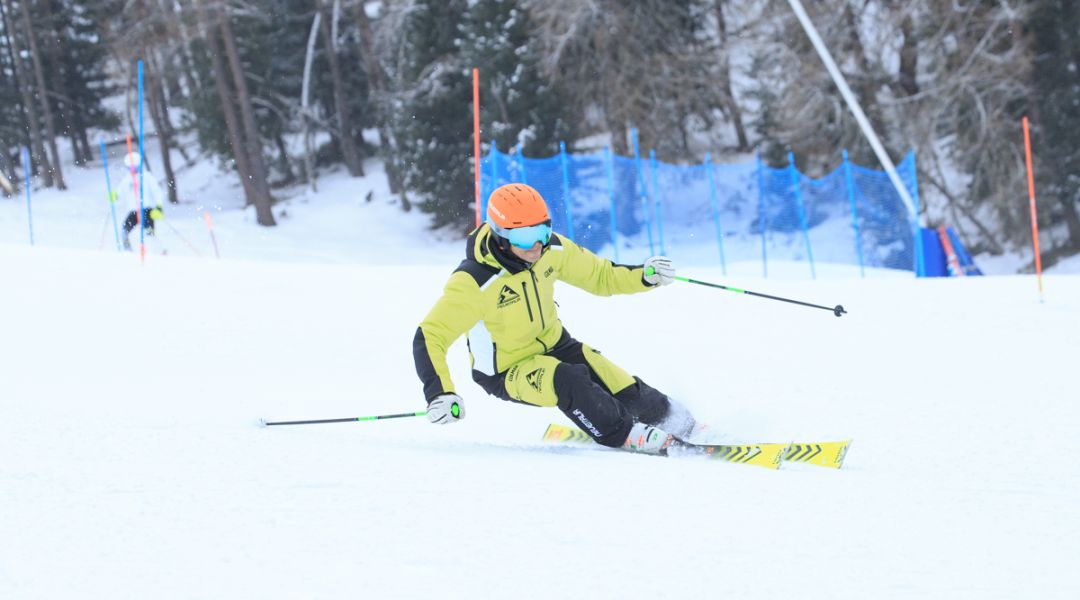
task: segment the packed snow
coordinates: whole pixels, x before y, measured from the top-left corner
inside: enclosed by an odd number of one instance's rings
[[[599,299],[566,285],[558,292],[562,320],[571,333],[688,406],[729,442],[854,440],[842,470],[787,463],[778,471],[695,458],[668,459],[539,441],[548,422],[569,423],[557,410],[525,407],[488,397],[471,380],[463,341],[453,347],[449,361],[468,416],[455,426],[431,426],[424,418],[261,428],[258,420],[343,418],[424,410],[410,350],[415,329],[463,254],[463,243],[449,232],[431,233],[419,212],[402,213],[373,162],[368,178],[323,177],[318,192],[279,190],[279,228],[261,228],[241,205],[234,180],[201,163],[183,172],[181,206],[169,207],[159,243],[145,260],[116,250],[100,168],[69,169],[70,192],[37,191],[33,201],[35,245],[31,247],[24,197],[0,201],[0,598],[553,598],[1078,598],[1080,452],[1076,370],[1080,342],[1080,268],[1048,273],[1041,297],[1034,275],[916,281],[910,274],[819,268],[817,281],[806,281],[804,265],[770,268],[770,278],[725,279],[717,266],[683,262],[683,275],[825,305],[844,304],[847,316],[683,283],[640,295]],[[221,260],[217,259],[202,213],[211,212]]]

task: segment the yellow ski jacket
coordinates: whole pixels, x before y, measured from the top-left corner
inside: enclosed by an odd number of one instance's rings
[[[468,237],[465,258],[449,278],[442,295],[421,323],[414,338],[413,351],[417,372],[423,383],[425,397],[429,401],[438,395],[455,391],[446,362],[447,349],[462,335],[467,333],[472,369],[489,376],[504,372],[521,360],[546,352],[559,340],[563,329],[554,300],[554,283],[560,280],[599,296],[642,292],[654,288],[643,280],[644,266],[617,265],[555,234],[539,260],[531,265],[500,258],[489,226],[485,223]]]

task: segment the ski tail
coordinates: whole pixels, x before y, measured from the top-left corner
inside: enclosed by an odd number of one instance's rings
[[[543,437],[543,441],[550,442],[562,442],[591,443],[592,439],[584,432],[576,428],[558,424],[549,424],[549,425]]]

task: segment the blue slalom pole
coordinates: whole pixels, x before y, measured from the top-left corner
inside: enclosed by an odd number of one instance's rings
[[[714,219],[722,271],[723,274],[726,278],[726,263],[723,245],[723,236],[720,218],[720,212],[714,178],[713,166],[711,162],[711,154],[706,152],[705,159],[705,166],[707,173],[711,202],[713,209]]]
[[[861,233],[858,222],[854,183],[847,150],[843,148],[842,153],[845,184],[850,205],[852,217],[852,224],[855,236],[856,251],[859,263],[860,271],[860,277],[865,279],[864,259],[862,250]]]
[[[759,209],[761,225],[762,249],[763,271],[763,277],[767,279],[768,270],[767,267],[767,243],[766,239],[767,223],[767,219],[766,202],[765,197],[766,193],[764,179],[764,164],[758,151],[757,156],[758,184],[759,198]]]
[[[914,232],[916,261],[916,277],[925,276],[925,257],[920,225],[918,216],[920,211],[920,206],[917,177],[917,172],[914,151],[910,151],[911,159],[911,193],[916,213],[913,219],[912,227]]]
[[[806,246],[812,278],[816,280],[816,274],[812,250],[808,233],[808,224],[801,192],[800,175],[796,167],[793,154],[790,150],[788,153],[789,166],[795,199],[798,210],[800,221],[800,225],[803,232],[804,241]]]
[[[483,195],[481,199],[482,205],[482,218],[486,219],[487,200],[491,193],[499,186],[498,181],[498,158],[499,154],[496,141],[492,139],[490,148],[491,164],[491,188],[487,195]]]
[[[641,199],[643,210],[643,218],[645,222],[649,246],[650,256],[655,254],[652,232],[651,218],[648,199],[648,189],[646,185],[641,165],[641,159],[637,131],[634,127],[631,131],[631,136],[634,152],[635,161],[638,178],[641,191]]]
[[[666,255],[666,251],[663,232],[663,218],[661,197],[659,192],[658,181],[658,164],[656,157],[655,150],[650,149],[650,165],[652,172],[652,195],[654,199],[654,209],[656,217],[658,235],[661,255]]]
[[[610,146],[605,146],[605,160],[609,200],[610,208],[609,212],[610,218],[610,229],[611,241],[613,249],[613,255],[615,263],[619,263],[619,255],[617,239],[617,227],[616,208],[613,178],[613,157],[610,150]]]
[[[560,154],[562,173],[562,192],[564,212],[567,224],[567,235],[571,240],[575,239],[574,234],[573,221],[571,211],[571,200],[569,184],[569,177],[568,160],[565,143],[564,141],[560,141]]]
[[[117,250],[122,251],[118,230],[115,207],[115,200],[112,193],[107,158],[105,143],[103,139],[100,139],[100,146],[107,187],[107,199],[109,203],[112,219]]]
[[[139,201],[140,245],[140,254],[143,261],[145,257],[145,227],[144,192],[145,184],[143,175],[144,169],[144,146],[143,93],[144,89],[143,84],[144,79],[143,74],[143,63],[140,59],[138,63],[138,99],[139,143],[139,171],[138,175]]]
[[[24,145],[22,154],[24,171],[24,181],[28,218],[29,240],[32,247],[34,244],[34,238],[32,212],[31,194],[30,158],[28,149]]]

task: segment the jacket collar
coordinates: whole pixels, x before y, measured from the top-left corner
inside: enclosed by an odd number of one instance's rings
[[[470,235],[467,244],[467,258],[495,268],[503,269],[512,274],[516,274],[529,269],[532,265],[520,259],[507,249],[501,248],[488,224],[484,223]]]

